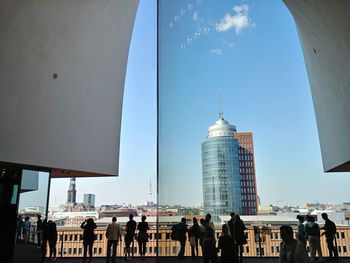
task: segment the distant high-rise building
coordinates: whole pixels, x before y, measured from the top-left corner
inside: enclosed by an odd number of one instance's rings
[[[84,202],[83,200],[84,205],[89,205],[87,206],[95,207],[95,194],[84,194]]]
[[[236,127],[228,123],[224,118],[220,118],[215,124],[209,127],[207,139],[202,144],[202,165],[203,187],[203,205],[206,213],[211,213],[214,221],[218,220],[220,215],[229,215],[232,211],[241,214],[242,210],[241,191],[240,183],[241,184],[239,165],[239,151],[238,140],[234,138],[234,134],[236,131]]]
[[[71,178],[70,181],[70,183],[67,195],[67,204],[76,204],[76,180],[75,178]]]
[[[245,215],[252,215],[257,214],[258,204],[254,155],[253,134],[250,132],[237,132],[235,127],[221,117],[217,122],[208,128],[208,137],[202,144],[202,162],[203,184],[203,206],[206,213],[211,213],[216,221],[220,215],[227,215],[233,212]]]
[[[247,215],[253,215],[257,214],[258,204],[258,200],[256,183],[255,162],[254,157],[253,134],[250,132],[235,132],[234,136],[238,141],[239,151],[238,149],[239,157],[239,162],[240,180],[241,188],[242,210],[242,214]]]

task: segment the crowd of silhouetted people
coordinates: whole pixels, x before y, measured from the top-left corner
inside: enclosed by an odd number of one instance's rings
[[[299,220],[296,239],[293,238],[293,231],[291,227],[287,226],[281,228],[281,235],[283,240],[280,252],[280,256],[283,260],[282,263],[290,263],[287,259],[288,257],[299,258],[293,262],[301,262],[299,263],[309,262],[307,248],[306,250],[307,242],[309,246],[311,262],[315,262],[317,254],[317,261],[324,261],[320,240],[321,236],[325,236],[329,254],[327,261],[338,261],[338,252],[336,244],[336,226],[334,222],[329,219],[327,213],[322,213],[322,217],[325,222],[324,226],[321,229],[313,216],[309,215],[304,216],[298,215],[297,218]],[[320,230],[325,230],[322,234]]]
[[[182,218],[180,222],[171,226],[170,238],[180,243],[180,249],[177,256],[180,259],[184,259],[186,244],[188,241],[191,248],[191,259],[199,259],[199,248],[201,248],[203,262],[222,263],[242,263],[243,259],[244,246],[247,242],[246,227],[239,215],[231,212],[231,218],[227,223],[222,225],[221,234],[218,238],[210,213],[199,220],[194,216],[192,220],[192,225],[188,226],[186,218]],[[292,227],[288,225],[284,225],[280,227],[281,242],[279,251],[280,263],[305,263],[319,261],[324,261],[320,241],[321,236],[325,236],[326,241],[329,252],[329,256],[328,261],[338,261],[338,251],[336,245],[336,226],[334,222],[329,219],[327,214],[323,212],[322,217],[325,223],[321,229],[315,221],[315,218],[309,215],[305,216],[297,215],[299,222],[297,226],[296,238],[294,238],[294,232]],[[139,255],[142,259],[146,253],[146,245],[149,240],[148,230],[150,229],[145,216],[141,216],[141,221],[137,224],[133,219],[133,215],[129,214],[129,219],[123,231],[115,216],[107,227],[105,233],[107,241],[107,251],[106,262],[116,262],[118,242],[122,240],[122,232],[124,235],[125,251],[124,256],[124,260],[130,260],[130,246],[136,238],[139,250]],[[54,221],[46,219],[42,220],[41,215],[37,215],[36,228],[37,243],[41,246],[42,256],[42,261],[44,261],[48,253],[50,261],[56,261],[57,257],[57,251],[56,247],[57,239],[57,227]],[[83,229],[82,239],[83,243],[83,262],[92,262],[93,253],[93,247],[95,239],[95,230],[97,226],[93,219],[89,218],[83,222],[80,227]],[[31,223],[28,216],[23,219],[19,214],[17,222],[17,230],[16,241],[20,243],[29,243]],[[307,250],[307,243],[309,247],[309,254]],[[322,234],[320,230],[324,230]]]
[[[243,247],[247,242],[246,236],[245,232],[246,228],[243,222],[238,215],[232,212],[231,217],[227,224],[222,224],[222,233],[218,240],[212,220],[211,214],[206,214],[205,218],[200,219],[199,224],[196,217],[193,218],[193,225],[189,227],[186,222],[186,218],[182,218],[180,222],[171,228],[171,239],[176,240],[180,243],[180,250],[178,254],[178,259],[184,259],[186,245],[187,239],[190,243],[191,249],[191,259],[199,259],[198,247],[201,246],[203,262],[211,262],[215,263],[220,262],[224,263],[229,262],[242,262],[243,256]],[[220,251],[220,260],[218,254]]]

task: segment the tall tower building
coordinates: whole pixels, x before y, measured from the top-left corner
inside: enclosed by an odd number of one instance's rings
[[[242,214],[247,215],[253,215],[257,214],[258,205],[258,201],[256,181],[255,164],[254,155],[253,134],[250,132],[234,132],[234,138],[238,139],[239,153],[239,160],[240,182],[241,188],[242,210]]]
[[[230,124],[222,117],[209,127],[207,139],[202,144],[202,165],[203,187],[203,205],[206,213],[211,213],[214,221],[217,221],[220,215],[229,215],[231,211],[241,214],[242,210],[240,179],[239,166],[239,151],[238,140],[233,136],[236,131],[236,127]]]
[[[91,207],[95,207],[95,194],[84,194],[84,205],[87,205]]]
[[[68,188],[67,197],[67,204],[76,204],[76,180],[75,178],[71,178],[70,181],[69,190]]]

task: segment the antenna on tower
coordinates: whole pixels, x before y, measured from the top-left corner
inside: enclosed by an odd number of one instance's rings
[[[219,89],[219,118],[222,119],[224,118],[224,112],[222,110],[222,91],[223,90]]]
[[[149,193],[149,202],[152,202],[153,188],[152,187],[151,176],[150,178]]]

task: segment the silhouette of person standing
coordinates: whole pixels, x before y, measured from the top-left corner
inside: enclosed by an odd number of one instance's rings
[[[108,225],[107,229],[106,230],[107,246],[107,258],[106,262],[108,263],[110,258],[111,250],[111,246],[112,248],[112,263],[115,263],[116,254],[116,250],[118,245],[119,238],[121,242],[121,229],[119,224],[117,222],[116,224],[117,218],[115,217],[112,218],[112,223]]]
[[[235,213],[233,212],[230,213],[231,218],[228,222],[228,224],[227,222],[229,228],[230,234],[234,241],[235,241],[234,230],[235,228]],[[238,244],[235,242],[234,243],[234,250],[235,258],[238,258]]]
[[[16,242],[18,243],[22,241],[23,224],[23,220],[22,215],[18,215],[16,229]]]
[[[237,263],[238,261],[234,248],[234,240],[230,233],[230,229],[228,225],[224,224],[223,226],[222,224],[222,234],[219,238],[218,245],[218,249],[221,250],[221,256],[220,263]]]
[[[94,231],[97,227],[93,219],[91,218],[90,218],[86,220],[81,224],[81,228],[84,229],[83,234],[83,241],[84,253],[83,262],[87,261],[86,260],[87,255],[87,251],[89,251],[89,262],[93,261],[92,260],[92,253],[95,236]]]
[[[42,240],[43,223],[43,222],[41,218],[41,216],[39,213],[37,216],[37,223],[36,221],[37,227],[37,242],[39,246],[41,246]]]
[[[130,246],[134,239],[136,228],[136,223],[133,219],[133,215],[131,213],[129,216],[129,220],[126,225],[125,232],[125,238],[124,236],[125,242],[125,256],[124,258],[126,261],[128,256],[130,259]]]
[[[210,221],[207,219],[204,220],[205,231],[205,235],[203,241],[203,261],[204,263],[208,263],[209,261],[213,263],[217,263],[218,261],[218,259],[216,249],[215,233],[213,229],[210,225]]]
[[[191,246],[191,255],[192,259],[198,258],[198,241],[200,237],[200,228],[196,217],[193,217],[193,224],[190,228],[188,232],[190,244]]]
[[[297,219],[299,220],[298,226],[297,224],[298,230],[297,235],[297,239],[305,244],[306,247],[305,231],[304,217],[300,215],[297,215]]]
[[[48,232],[48,228],[47,219],[46,217],[43,221],[42,228],[42,234],[41,251],[41,262],[44,262],[47,252],[47,245],[48,239],[47,241]]]
[[[319,260],[323,260],[321,247],[320,244],[320,230],[319,226],[315,221],[314,217],[307,215],[306,217],[307,225],[306,223],[305,228],[306,238],[307,238],[309,242],[310,248],[311,261],[315,262],[316,251],[317,251],[319,259]]]
[[[137,230],[139,231],[138,234],[137,239],[139,247],[139,253],[141,257],[145,256],[146,250],[146,244],[148,241],[148,235],[147,231],[150,229],[148,224],[146,221],[146,216],[142,216],[141,220],[142,221],[138,223]]]
[[[27,217],[26,215],[25,220],[23,223],[23,234],[24,242],[27,243],[29,242],[29,238],[30,232],[31,222],[28,220],[30,219],[28,215]]]
[[[244,224],[239,215],[236,214],[234,217],[234,235],[235,241],[238,247],[239,251],[239,262],[242,263],[243,257],[243,246],[248,243],[247,242],[245,232],[247,229]]]
[[[56,261],[57,251],[56,247],[57,239],[57,230],[56,223],[51,220],[50,219],[47,223],[47,228],[46,237],[49,244],[50,258],[52,261]]]
[[[201,247],[202,254],[203,256],[204,246],[203,248],[204,242],[204,240],[206,232],[205,224],[205,220],[206,219],[202,218],[200,220],[200,226],[199,224],[200,232],[199,243]]]
[[[177,232],[178,236],[177,235],[178,240],[180,243],[180,250],[178,254],[178,258],[183,258],[185,253],[186,238],[186,234],[188,230],[187,228],[186,219],[185,217],[181,218],[181,222],[177,224],[172,227],[172,231],[175,228]]]
[[[337,249],[334,245],[334,243],[336,232],[336,227],[335,223],[328,218],[328,214],[326,213],[322,213],[321,215],[325,223],[324,227],[321,228],[321,230],[325,230],[322,234],[322,236],[325,235],[326,239],[327,246],[329,251],[329,259],[332,260],[333,258],[337,260],[338,258],[338,253]]]
[[[309,262],[306,249],[304,244],[300,241],[293,238],[293,228],[287,225],[285,225],[280,227],[280,231],[281,237],[283,241],[280,244],[280,257],[279,262],[282,263],[309,263]]]

